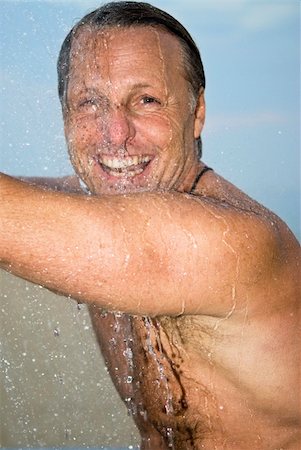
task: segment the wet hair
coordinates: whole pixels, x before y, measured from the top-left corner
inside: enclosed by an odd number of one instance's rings
[[[163,29],[177,38],[181,45],[183,52],[184,66],[192,95],[194,105],[198,98],[200,88],[205,88],[205,75],[200,53],[193,39],[189,33],[180,22],[167,13],[147,3],[131,1],[120,1],[105,4],[92,12],[88,14],[78,21],[68,34],[63,43],[59,54],[57,66],[58,76],[58,88],[59,98],[64,112],[67,105],[67,93],[70,65],[70,57],[72,40],[82,27],[88,26],[96,30],[107,28],[122,27],[137,27],[150,26]],[[202,150],[201,137],[198,140],[198,151],[200,157]]]

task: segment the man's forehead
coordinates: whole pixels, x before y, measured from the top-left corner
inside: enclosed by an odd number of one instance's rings
[[[160,27],[146,26],[116,27],[105,27],[98,30],[90,26],[86,25],[79,29],[72,40],[71,53],[71,58],[81,56],[81,59],[88,56],[97,52],[99,57],[108,51],[109,52],[111,47],[119,44],[122,48],[127,47],[129,52],[137,52],[158,51],[162,56],[166,57],[172,53],[174,58],[181,53],[181,46],[177,38]]]
[[[187,81],[182,55],[181,46],[177,38],[166,31],[156,27],[140,27],[123,27],[119,28],[113,27],[97,30],[86,27],[79,32],[73,42],[70,63],[70,69],[69,86],[74,92],[82,89],[84,84],[85,89],[97,83],[99,89],[104,82],[108,89],[108,82],[113,83],[117,88],[123,79],[122,86],[143,83],[158,87],[164,85],[166,91],[168,83],[170,89],[179,79]]]

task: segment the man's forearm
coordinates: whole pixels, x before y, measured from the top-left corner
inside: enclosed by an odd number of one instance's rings
[[[81,279],[81,288],[78,288],[76,274],[83,265],[83,261],[91,260],[93,256],[89,250],[85,237],[90,236],[94,227],[91,222],[88,231],[89,213],[85,214],[85,204],[89,203],[90,197],[63,194],[39,188],[7,176],[1,174],[1,236],[0,243],[2,268],[31,281],[43,285],[48,288],[66,295],[70,294],[76,298],[76,292],[84,294],[83,284]],[[70,266],[64,263],[70,261]],[[87,235],[82,231],[87,230]]]

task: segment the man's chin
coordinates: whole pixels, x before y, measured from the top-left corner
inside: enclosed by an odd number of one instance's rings
[[[148,192],[156,190],[155,186],[149,183],[141,184],[136,184],[132,183],[127,180],[123,181],[119,179],[114,183],[103,183],[98,180],[93,182],[90,180],[86,181],[82,181],[83,188],[92,194],[97,195],[117,195],[132,194],[137,193]]]

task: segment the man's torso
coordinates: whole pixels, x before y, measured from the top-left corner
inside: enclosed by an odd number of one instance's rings
[[[244,291],[236,292],[233,296],[233,306],[225,317],[200,316],[158,317],[154,318],[107,314],[99,314],[94,310],[92,314],[94,325],[100,342],[112,342],[108,345],[101,344],[102,350],[117,388],[139,427],[148,432],[148,423],[165,438],[166,448],[183,449],[236,449],[297,448],[297,435],[300,424],[299,402],[293,387],[297,383],[299,358],[297,350],[297,311],[291,299],[293,292],[288,291],[291,281],[285,276],[286,281],[272,280],[264,292],[256,290],[256,286],[247,286]],[[248,213],[270,214],[235,188],[214,174],[207,174],[208,182],[202,181],[195,195],[210,196]],[[205,286],[200,296],[207,295]]]

